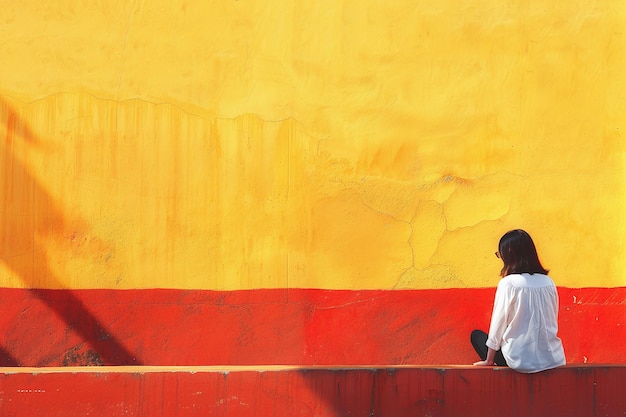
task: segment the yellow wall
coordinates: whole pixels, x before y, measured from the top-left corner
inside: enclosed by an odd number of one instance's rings
[[[501,266],[493,255],[500,235],[510,228],[524,227],[534,236],[543,260],[560,286],[626,286],[624,254],[626,88],[626,7],[622,1],[366,1],[221,1],[207,2],[133,1],[77,2],[63,1],[8,2],[0,19],[0,258],[0,286],[18,287],[226,289],[288,287],[347,288],[436,288],[494,286]]]

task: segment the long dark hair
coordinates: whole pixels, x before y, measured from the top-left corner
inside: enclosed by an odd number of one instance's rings
[[[505,233],[500,240],[499,245],[499,254],[504,264],[500,274],[502,277],[512,274],[529,273],[531,274],[536,273],[547,274],[549,271],[542,266],[539,260],[535,245],[529,234],[525,230],[517,229]]]

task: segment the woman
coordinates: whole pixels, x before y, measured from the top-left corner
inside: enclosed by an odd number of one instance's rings
[[[496,256],[502,259],[504,265],[501,271],[501,279],[497,287],[490,327],[488,335],[478,329],[471,333],[471,343],[482,360],[473,364],[480,366],[508,366],[517,371],[527,373],[537,372],[565,365],[565,357],[561,340],[557,337],[558,325],[558,296],[555,284],[547,274],[549,272],[540,263],[535,246],[529,234],[523,230],[517,229],[508,232],[501,238]]]

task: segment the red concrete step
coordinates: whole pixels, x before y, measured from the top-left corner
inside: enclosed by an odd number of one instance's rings
[[[0,368],[0,416],[88,416],[92,417],[139,416],[162,417],[215,416],[310,416],[327,417],[350,416],[357,417],[450,416],[567,417],[626,416],[626,365],[569,365],[565,367],[534,374],[521,374],[506,368],[481,368],[469,366],[331,367],[268,366],[208,367],[85,367],[63,368]]]

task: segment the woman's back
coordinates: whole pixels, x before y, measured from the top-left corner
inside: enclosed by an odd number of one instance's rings
[[[501,279],[497,288],[487,346],[494,348],[500,347],[508,365],[513,369],[523,372],[536,372],[564,365],[565,359],[561,340],[557,337],[558,327],[558,296],[556,286],[549,276],[538,273],[532,274],[525,273],[508,275]]]

